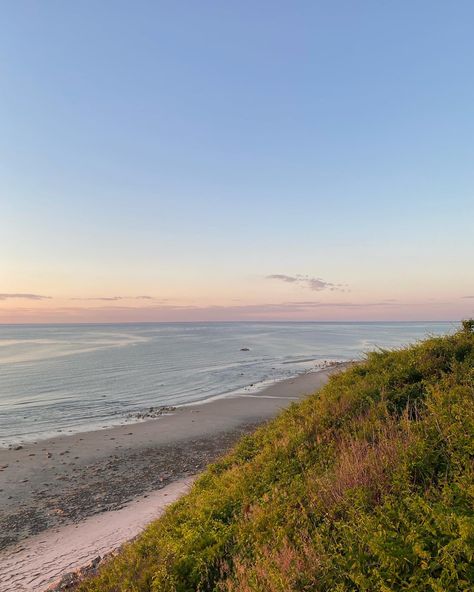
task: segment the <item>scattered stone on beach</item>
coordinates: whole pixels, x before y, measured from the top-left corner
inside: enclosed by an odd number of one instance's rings
[[[135,497],[163,487],[190,474],[198,473],[231,445],[242,434],[252,430],[256,426],[248,424],[230,432],[193,439],[190,447],[189,442],[156,447],[152,445],[137,451],[131,449],[74,468],[60,465],[50,466],[48,477],[34,486],[29,494],[35,503],[17,504],[0,515],[0,549],[31,535],[66,522],[77,523],[85,517],[105,511],[118,509]],[[9,505],[17,496],[7,496]],[[20,487],[27,492],[26,483]],[[57,459],[61,458],[58,454],[53,455]]]
[[[109,558],[118,552],[114,551],[104,557],[98,556],[86,565],[76,570],[65,575],[58,581],[47,588],[46,592],[63,592],[74,589],[86,576],[91,576],[96,574],[99,566],[103,561],[104,559]]]
[[[22,450],[23,448],[23,446],[22,445],[18,445],[14,447],[13,450],[18,451],[18,450]]]
[[[252,431],[261,421],[241,425],[237,428],[167,444],[157,444],[152,440],[140,440],[140,426],[127,434],[124,427],[113,433],[117,442],[106,444],[112,434],[108,432],[92,440],[83,450],[79,442],[88,438],[74,436],[71,440],[56,442],[57,446],[50,441],[42,453],[38,452],[43,443],[34,451],[42,460],[34,477],[23,472],[24,464],[39,462],[25,458],[32,449],[25,444],[25,453],[9,453],[13,456],[0,463],[0,468],[9,460],[11,471],[22,469],[21,477],[30,476],[30,485],[21,485],[17,481],[17,489],[13,490],[7,480],[10,472],[0,473],[7,484],[3,497],[8,499],[0,516],[0,549],[30,536],[65,523],[78,523],[86,517],[101,511],[118,509],[134,498],[148,494],[188,475],[199,473],[211,462],[218,458],[244,433]],[[148,407],[140,412],[147,418],[173,412],[175,407]],[[205,411],[193,407],[187,416],[189,424],[198,412],[201,418]],[[67,445],[73,455],[80,453],[81,460],[74,456],[59,456]],[[101,454],[94,455],[95,446],[102,446],[102,440],[109,451],[106,455],[103,448],[96,448]],[[77,459],[77,467],[70,466],[72,458]],[[64,513],[53,513],[53,509],[60,509]],[[121,440],[124,446],[116,446]],[[22,464],[16,466],[14,459]],[[61,464],[64,459],[69,462]]]
[[[172,412],[176,410],[176,407],[172,406],[162,406],[158,407],[151,407],[146,411],[131,413],[127,415],[127,419],[139,419],[143,420],[148,419],[153,419]]]

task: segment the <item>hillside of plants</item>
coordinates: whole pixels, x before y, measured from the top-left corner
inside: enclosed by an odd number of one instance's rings
[[[367,591],[454,592],[474,590],[474,321],[465,321],[459,331],[444,337],[434,337],[398,351],[378,351],[368,354],[364,361],[333,377],[323,389],[291,407],[250,436],[244,437],[230,453],[207,469],[196,482],[191,491],[101,569],[99,575],[80,584],[80,592],[212,592]]]

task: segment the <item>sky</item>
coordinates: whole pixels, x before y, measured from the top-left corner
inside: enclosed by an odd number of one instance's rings
[[[20,0],[2,5],[0,41],[0,323],[257,320],[455,320],[474,315],[474,4],[470,1],[235,1],[25,1]]]

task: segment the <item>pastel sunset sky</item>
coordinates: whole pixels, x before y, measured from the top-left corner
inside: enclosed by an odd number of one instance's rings
[[[233,320],[457,320],[474,314],[474,3],[429,1],[173,2],[22,1],[3,3],[0,53],[0,323]]]

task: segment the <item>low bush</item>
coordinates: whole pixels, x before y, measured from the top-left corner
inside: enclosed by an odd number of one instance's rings
[[[245,438],[220,461],[210,466],[186,495],[146,529],[142,535],[102,568],[98,576],[79,585],[82,592],[187,592],[394,591],[429,592],[470,591],[474,590],[474,322],[465,321],[461,330],[450,336],[433,338],[401,350],[370,353],[365,361],[332,378],[322,390],[285,410],[279,417]]]

